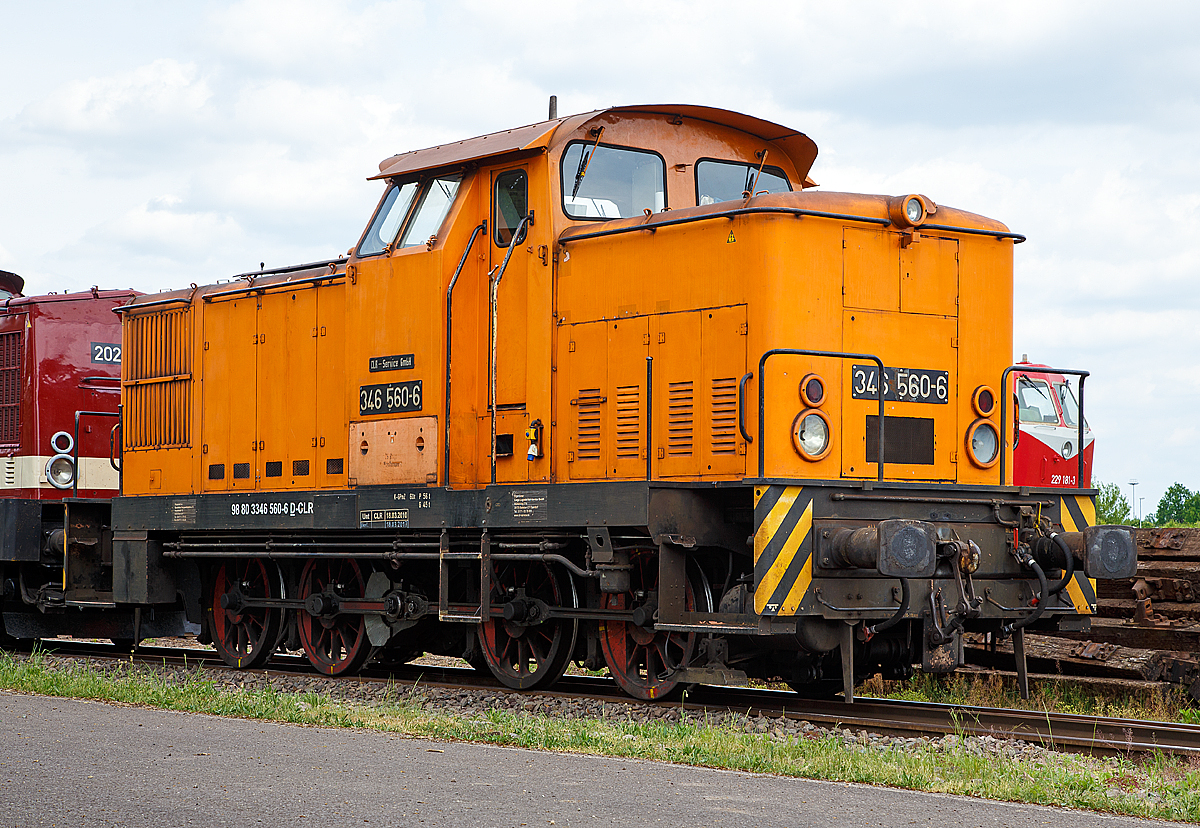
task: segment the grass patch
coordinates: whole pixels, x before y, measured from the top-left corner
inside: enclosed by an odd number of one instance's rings
[[[172,710],[320,726],[365,728],[430,739],[454,740],[659,761],[835,781],[856,782],[1118,813],[1141,817],[1200,822],[1200,768],[1163,755],[1140,761],[1120,757],[1102,759],[1045,753],[1030,762],[982,751],[977,740],[955,737],[885,749],[848,742],[839,735],[750,733],[733,725],[713,725],[701,714],[688,714],[677,722],[562,717],[495,709],[467,715],[452,715],[425,702],[420,688],[393,688],[384,702],[370,705],[341,702],[316,692],[285,692],[269,688],[221,688],[197,670],[168,675],[127,661],[106,669],[87,662],[53,661],[37,651],[27,658],[0,653],[0,687],[11,691],[116,702]],[[950,683],[948,694],[969,692]]]
[[[1200,715],[1189,695],[1181,686],[1164,684],[1150,691],[1134,694],[1123,688],[1100,688],[1065,679],[1061,681],[1041,679],[1031,684],[1030,700],[1022,700],[1012,679],[993,674],[971,674],[967,673],[935,674],[920,673],[906,681],[884,681],[877,675],[856,690],[858,694],[883,698],[1054,712],[1060,713],[1195,724],[1200,722]]]

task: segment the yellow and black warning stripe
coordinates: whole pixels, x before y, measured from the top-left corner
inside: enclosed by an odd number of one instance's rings
[[[1095,523],[1095,501],[1089,496],[1065,496],[1060,498],[1060,520],[1066,532],[1080,532]],[[1065,590],[1073,604],[1077,613],[1088,615],[1096,613],[1096,583],[1094,579],[1089,579],[1084,572],[1076,572]]]
[[[812,526],[813,514],[812,497],[805,494],[801,486],[767,486],[755,488],[754,582],[755,586],[755,611],[762,615],[794,615],[812,582]]]

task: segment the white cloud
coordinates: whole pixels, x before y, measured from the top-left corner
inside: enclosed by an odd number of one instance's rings
[[[213,93],[205,79],[199,76],[197,66],[168,59],[161,59],[129,71],[106,77],[94,77],[69,83],[45,99],[31,103],[22,114],[21,125],[26,129],[43,134],[76,135],[130,135],[151,125],[178,127],[179,121],[192,122],[199,118]]]

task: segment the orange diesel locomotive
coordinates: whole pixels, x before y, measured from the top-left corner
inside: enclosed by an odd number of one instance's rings
[[[806,691],[847,693],[864,674],[954,669],[965,629],[1020,636],[1031,625],[1083,626],[1095,606],[1094,578],[1128,577],[1137,562],[1129,530],[1095,526],[1091,491],[1014,489],[1010,446],[1000,430],[1004,401],[996,392],[1011,354],[1013,245],[1022,239],[997,222],[914,195],[891,197],[812,191],[816,144],[797,131],[732,111],[676,105],[616,107],[389,157],[379,167],[385,195],[349,258],[240,277],[231,282],[135,299],[124,307],[123,492],[113,503],[114,558],[126,593],[148,604],[182,602],[231,665],[258,665],[283,642],[330,676],[356,671],[368,657],[401,662],[425,651],[461,655],[515,689],[549,686],[572,661],[607,670],[630,695],[654,699],[685,683],[777,676]]]

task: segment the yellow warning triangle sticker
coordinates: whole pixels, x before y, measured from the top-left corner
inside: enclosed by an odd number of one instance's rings
[[[731,229],[730,233],[727,239],[727,243],[735,243],[736,241],[733,230]]]

